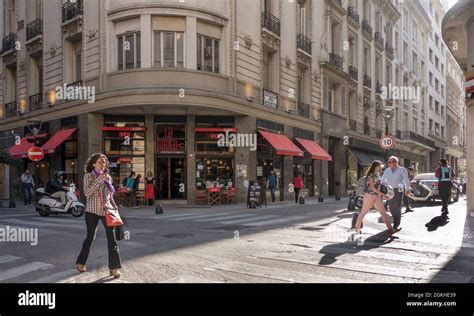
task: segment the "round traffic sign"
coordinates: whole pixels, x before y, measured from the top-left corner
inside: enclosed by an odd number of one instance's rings
[[[41,161],[44,157],[44,153],[42,149],[39,147],[31,147],[28,151],[28,158],[33,161],[38,162],[36,161]]]
[[[390,149],[395,147],[396,145],[396,141],[394,137],[390,135],[387,135],[381,138],[379,143],[382,149]]]

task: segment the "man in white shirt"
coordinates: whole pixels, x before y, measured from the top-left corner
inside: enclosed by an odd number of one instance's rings
[[[382,183],[387,185],[392,186],[395,192],[395,196],[391,200],[387,201],[387,205],[389,208],[393,218],[393,227],[396,229],[400,229],[399,227],[401,220],[401,212],[403,197],[404,194],[409,196],[410,188],[410,182],[408,176],[407,170],[405,168],[398,165],[399,160],[396,156],[391,156],[388,160],[389,167],[384,171],[382,179]]]

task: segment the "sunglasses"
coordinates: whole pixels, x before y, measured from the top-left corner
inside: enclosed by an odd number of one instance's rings
[[[393,163],[397,163],[394,161],[388,161],[389,164]]]

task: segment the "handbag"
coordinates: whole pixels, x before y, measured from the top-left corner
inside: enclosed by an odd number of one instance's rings
[[[103,201],[103,197],[101,189],[99,189],[99,196],[102,209],[104,209],[105,213],[105,217],[106,225],[109,227],[114,227],[123,225],[123,222],[118,211],[106,209]]]

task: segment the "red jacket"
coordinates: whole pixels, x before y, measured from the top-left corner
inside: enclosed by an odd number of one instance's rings
[[[301,176],[297,176],[296,178],[295,176],[293,182],[294,188],[298,188],[300,189],[304,187],[303,181]]]

